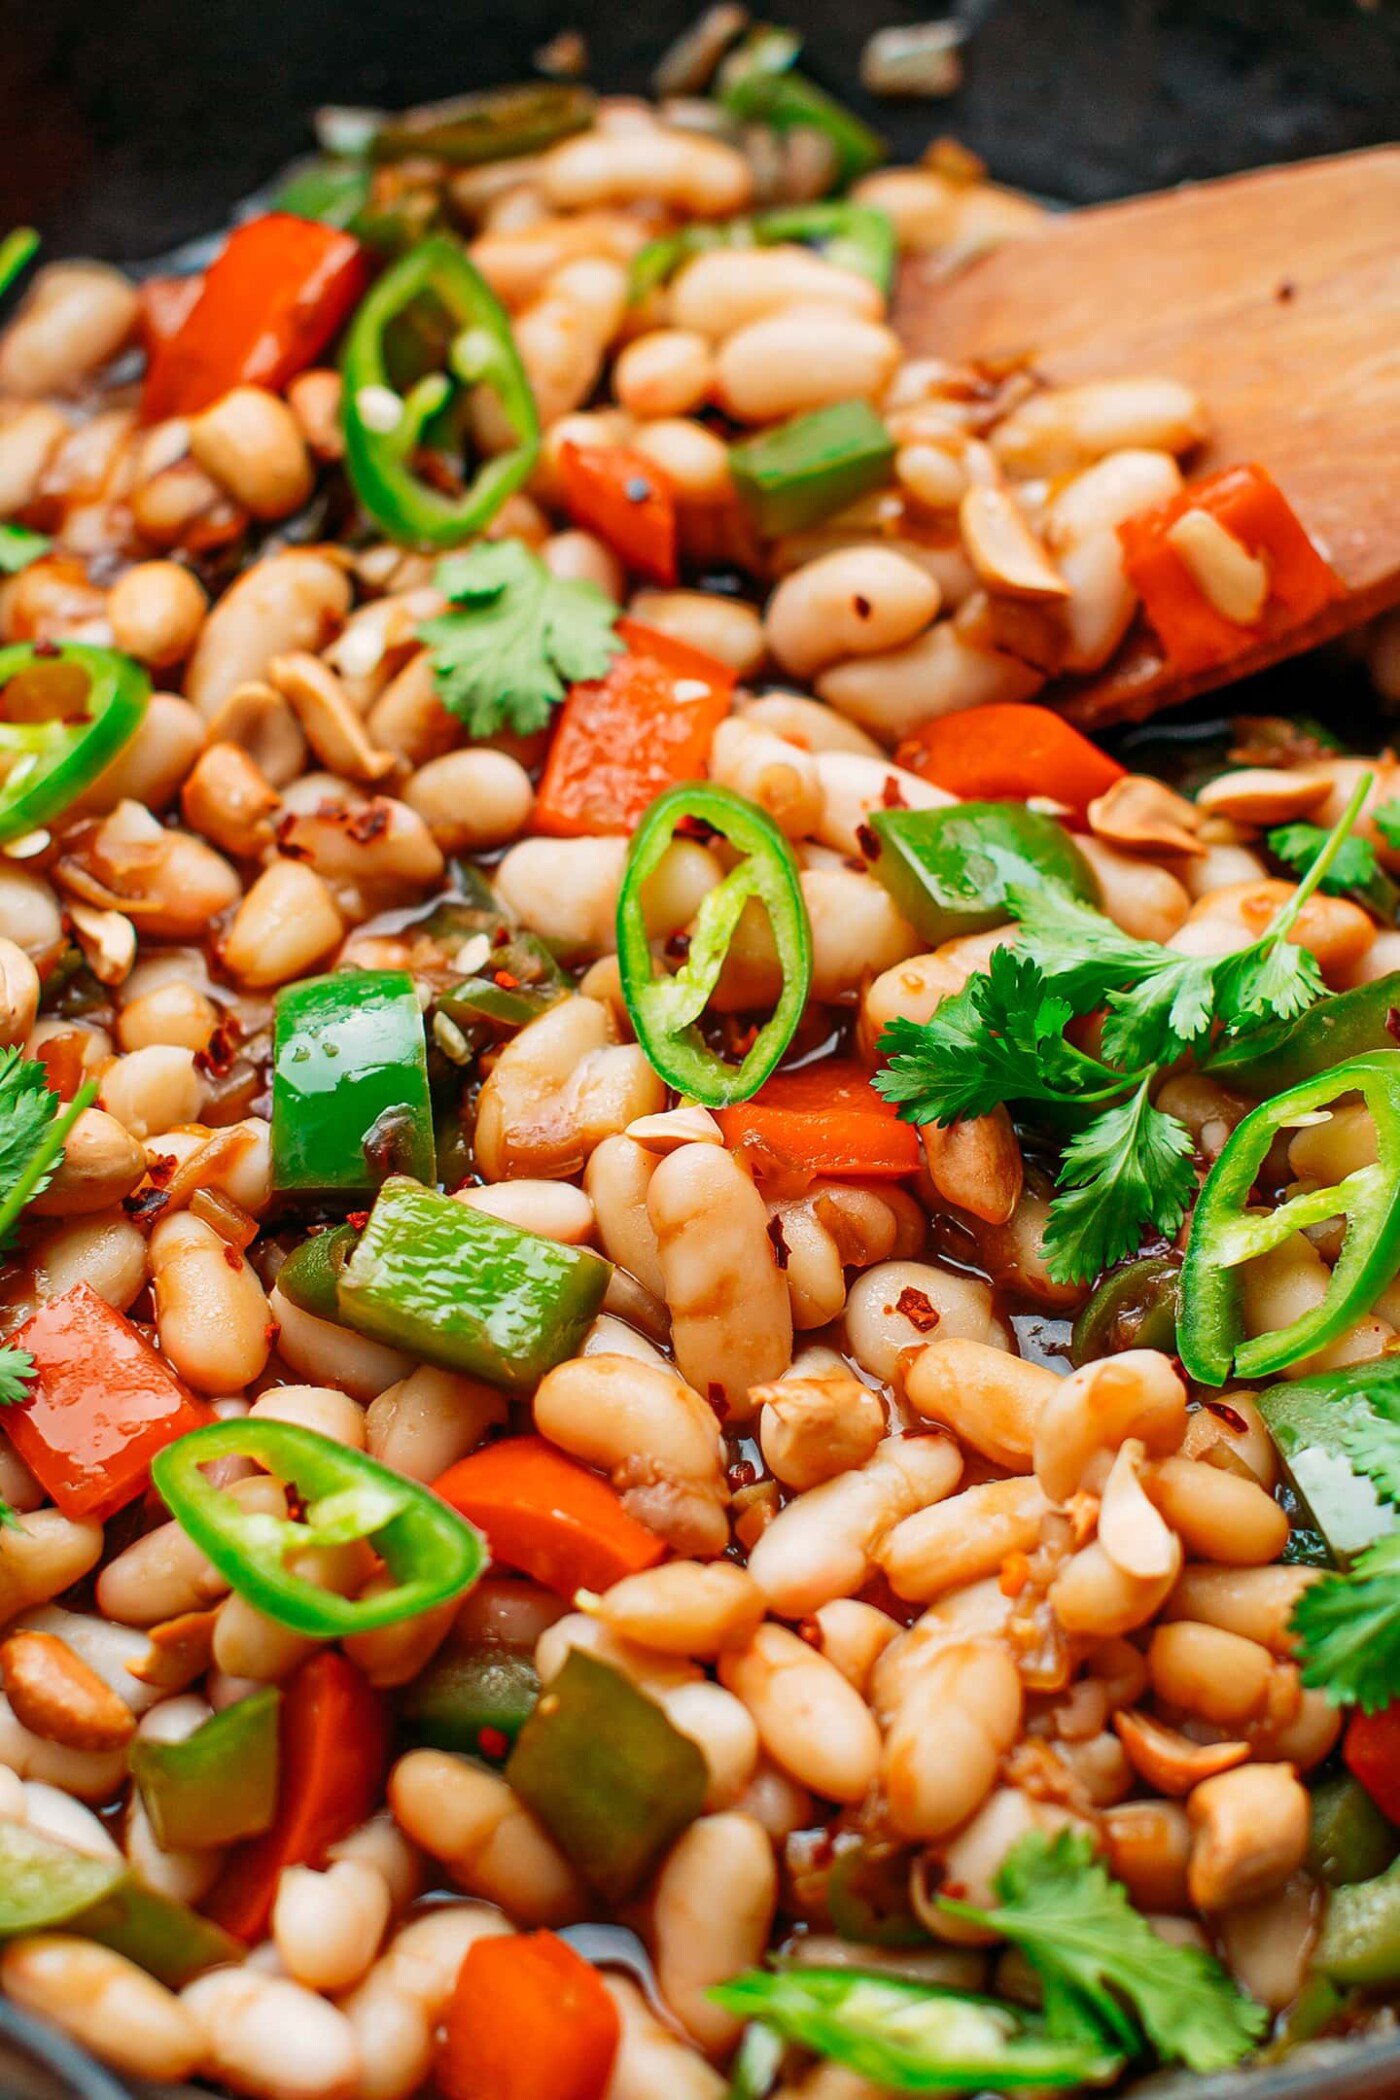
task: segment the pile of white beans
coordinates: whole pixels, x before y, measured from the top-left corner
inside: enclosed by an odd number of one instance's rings
[[[211,597],[205,555],[298,512],[340,458],[338,373],[306,370],[281,395],[241,385],[194,418],[141,425],[133,385],[104,376],[135,339],[138,295],[115,269],[67,262],[45,268],[0,342],[0,513],[53,533],[53,551],[0,588],[0,639],[110,643],[149,666],[158,689],[139,733],[68,817],[0,862],[0,1038],[100,1083],[0,1285],[6,1329],[79,1279],[147,1328],[179,1376],[221,1414],[301,1423],[425,1482],[508,1425],[503,1396],[302,1311],[280,1293],[264,1241],[232,1247],[220,1220],[271,1221],[269,1127],[260,1090],[274,989],[333,966],[413,969],[428,1003],[451,969],[404,917],[442,893],[449,855],[488,853],[503,908],[575,965],[577,988],[486,1060],[467,1203],[615,1262],[613,1293],[583,1345],[511,1419],[607,1478],[673,1557],[579,1607],[497,1575],[463,1606],[474,1627],[532,1641],[544,1682],[580,1647],[630,1677],[704,1753],[707,1799],[636,1911],[668,2018],[611,1975],[623,2036],[607,2100],[720,2100],[737,2025],[706,1992],[768,1951],[789,1842],[842,1816],[907,1849],[913,1898],[958,1982],[994,1985],[998,1956],[919,1897],[943,1876],[983,1903],[1004,1853],[1029,1829],[1086,1828],[1163,1931],[1214,1948],[1270,2008],[1296,1995],[1317,1921],[1305,1776],[1335,1745],[1338,1715],[1299,1681],[1287,1620],[1313,1570],[1286,1566],[1274,1451],[1249,1392],[1197,1410],[1167,1357],[1141,1349],[1063,1375],[1019,1354],[1012,1313],[1065,1314],[1084,1295],[1049,1278],[1041,1244],[1049,1187],[1002,1111],[929,1138],[917,1176],[765,1187],[704,1111],[677,1110],[628,1029],[612,935],[627,841],[529,835],[543,736],[469,743],[438,697],[418,628],[443,606],[429,558],[394,546],[272,545]],[[812,997],[867,1061],[891,1017],[928,1018],[1013,929],[925,948],[860,856],[868,813],[950,799],[888,754],[929,716],[1037,694],[1051,673],[1106,665],[1136,611],[1115,527],[1175,491],[1206,411],[1179,382],[1137,376],[1059,391],[904,356],[878,289],[802,248],[712,251],[630,306],[627,261],[658,228],[743,211],[754,181],[743,153],[617,101],[592,132],[495,172],[469,250],[509,309],[546,429],[540,471],[493,525],[739,674],[709,771],[770,813],[795,847],[814,945]],[[108,1948],[52,1933],[7,1945],[0,1986],[128,2074],[159,2082],[198,2076],[265,2100],[407,2100],[430,2076],[436,2026],[475,1938],[597,1915],[596,1899],[501,1775],[421,1748],[395,1763],[382,1809],[320,1861],[283,1872],[266,1942],[175,1994]],[[283,1682],[316,1647],[248,1606],[171,1521],[111,1552],[99,1525],[64,1519],[0,1436],[0,1491],[22,1518],[0,1534],[0,1630],[48,1633],[136,1717],[136,1737],[176,1741],[260,1684]],[[1336,819],[1360,769],[1340,759],[1226,775],[1193,803],[1135,777],[1096,802],[1081,845],[1119,926],[1193,955],[1249,943],[1290,888],[1267,873],[1260,833],[1287,818]],[[197,1906],[219,1876],[220,1852],[162,1852],[128,1780],[128,1747],[92,1748],[82,1672],[52,1685],[42,1734],[0,1697],[0,1810]],[[724,438],[855,397],[877,405],[897,442],[893,486],[805,533],[756,550],[734,499]],[[608,545],[562,518],[558,455],[565,440],[627,443],[670,477],[692,568],[747,566],[759,599],[635,586]],[[904,252],[961,246],[1022,225],[1033,206],[926,168],[869,175],[855,194],[891,214]],[[1293,930],[1338,989],[1400,967],[1400,942],[1347,900],[1315,895]],[[1248,1271],[1246,1317],[1256,1331],[1294,1319],[1325,1295],[1334,1247],[1299,1234]],[[726,868],[712,846],[678,838],[646,896],[654,939],[682,934]],[[407,1685],[454,1631],[455,1606],[344,1644],[377,1687]],[[1298,1184],[1335,1182],[1375,1153],[1365,1111],[1346,1109],[1291,1139]],[[780,967],[762,915],[741,922],[714,1005],[760,1012],[778,995]],[[172,1691],[132,1675],[161,1623],[214,1610],[211,1663]],[[1163,1089],[1208,1163],[1246,1105],[1203,1077]],[[1298,1372],[1379,1355],[1400,1330],[1397,1287]],[[80,1018],[40,1009],[41,985],[74,942],[107,1001]],[[783,2089],[793,2100],[879,2100],[872,2086],[827,2068]],[[309,1578],[348,1588],[361,1563],[332,1548],[302,1560]],[[175,1168],[185,1195],[144,1224],[138,1197]],[[219,1081],[232,1054],[256,1081],[232,1121]],[[1400,699],[1400,629],[1376,639],[1377,674]],[[251,1507],[286,1508],[262,1475],[234,1487]],[[953,1223],[968,1260],[939,1259],[933,1226]],[[1372,802],[1400,792],[1400,767],[1383,763]]]

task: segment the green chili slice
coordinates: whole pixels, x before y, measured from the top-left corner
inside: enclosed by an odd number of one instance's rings
[[[788,842],[769,817],[736,793],[711,784],[685,783],[661,796],[648,811],[634,836],[619,898],[616,934],[623,995],[638,1041],[658,1074],[682,1093],[711,1108],[750,1099],[774,1069],[791,1040],[806,1003],[811,981],[811,936],[797,865]],[[696,1026],[714,990],[742,914],[751,900],[758,900],[767,912],[783,974],[782,990],[772,1014],[737,1067],[727,1063],[706,1045]],[[643,906],[643,891],[682,825],[698,821],[720,834],[744,857],[702,901],[684,962],[674,974],[655,974]]]
[[[486,1544],[479,1533],[429,1490],[321,1434],[291,1424],[243,1419],[202,1427],[163,1449],[152,1464],[152,1480],[176,1520],[241,1596],[276,1622],[311,1637],[335,1639],[401,1622],[467,1591],[486,1564]],[[289,1566],[290,1557],[313,1546],[345,1544],[368,1540],[394,1579],[389,1589],[359,1598],[345,1598],[313,1584]],[[250,1458],[295,1492],[304,1508],[303,1522],[247,1511],[200,1470],[214,1459]]]
[[[1182,1272],[1178,1347],[1188,1372],[1202,1382],[1220,1386],[1231,1374],[1246,1379],[1269,1376],[1327,1346],[1373,1303],[1400,1265],[1400,1050],[1383,1050],[1352,1058],[1260,1105],[1236,1127],[1208,1176],[1196,1204]],[[1306,1191],[1265,1212],[1250,1206],[1251,1191],[1275,1137],[1355,1091],[1360,1093],[1373,1118],[1379,1157],[1333,1186]],[[1275,1332],[1247,1338],[1244,1331],[1239,1271],[1244,1264],[1278,1246],[1297,1231],[1339,1217],[1346,1219],[1346,1236],[1322,1304]]]
[[[592,126],[598,100],[592,91],[579,83],[534,81],[473,92],[402,112],[377,124],[368,148],[374,161],[396,161],[425,156],[463,166],[477,165],[539,152],[558,141]]]
[[[139,1737],[131,1746],[130,1769],[157,1842],[165,1851],[217,1847],[265,1832],[274,1820],[278,1798],[280,1689],[266,1685],[208,1718],[185,1739],[168,1742]]]
[[[54,644],[19,643],[0,650],[0,843],[19,837],[58,817],[92,784],[132,738],[142,721],[150,692],[150,678],[141,665],[111,649],[65,641]]]
[[[541,444],[538,412],[505,310],[457,242],[433,235],[386,269],[352,318],[343,357],[343,419],[347,467],[359,501],[390,535],[411,545],[454,547],[479,534],[534,470]],[[479,384],[493,392],[517,441],[513,449],[481,463],[461,493],[448,494],[416,466],[419,452],[428,452],[442,469],[453,467],[447,446],[458,432],[467,394]]]
[[[634,303],[665,283],[688,262],[711,250],[795,243],[810,246],[835,266],[868,278],[886,295],[893,287],[898,243],[890,215],[877,207],[843,199],[782,208],[720,222],[693,224],[646,242],[633,259],[629,272],[630,297]]]

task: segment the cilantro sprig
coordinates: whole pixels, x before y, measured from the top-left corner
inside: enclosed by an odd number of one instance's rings
[[[66,1106],[49,1086],[46,1068],[39,1061],[25,1060],[19,1048],[11,1046],[0,1052],[0,1254],[13,1246],[16,1226],[24,1207],[48,1186],[61,1159],[64,1143],[76,1119],[96,1097],[96,1081],[88,1081]]]
[[[623,645],[612,629],[619,608],[592,582],[555,578],[534,553],[518,541],[505,540],[479,545],[439,563],[435,580],[454,608],[423,623],[419,631],[429,651],[437,693],[445,706],[465,723],[471,736],[484,739],[504,729],[527,735],[546,725],[570,682],[600,678]]]
[[[1129,934],[1054,883],[1031,890],[1009,880],[1008,903],[1020,929],[1016,948],[995,950],[988,966],[923,1024],[896,1018],[878,1044],[888,1063],[872,1082],[911,1124],[948,1124],[1010,1102],[1037,1112],[1063,1140],[1062,1164],[1045,1236],[1046,1265],[1057,1282],[1085,1282],[1138,1248],[1148,1230],[1176,1234],[1196,1188],[1191,1139],[1183,1124],[1155,1106],[1151,1092],[1162,1071],[1184,1055],[1304,1011],[1326,990],[1315,956],[1288,938],[1305,904],[1336,866],[1373,780],[1366,774],[1294,892],[1257,941],[1225,956],[1188,956]],[[1067,1039],[1066,1029],[1093,1014],[1101,1017],[1097,1055]]]
[[[1303,1683],[1323,1690],[1335,1704],[1355,1704],[1372,1713],[1400,1698],[1400,1529],[1400,1524],[1357,1557],[1348,1574],[1329,1574],[1303,1592],[1291,1621],[1303,1649]],[[1342,1433],[1343,1446],[1355,1466],[1372,1480],[1381,1495],[1400,1511],[1400,1397],[1380,1384],[1368,1392],[1369,1409]]]
[[[1198,2073],[1226,2068],[1246,2055],[1268,2024],[1266,2008],[1241,1994],[1218,1962],[1200,1949],[1165,1941],[1132,1905],[1125,1888],[1108,1874],[1086,1832],[1059,1831],[1052,1837],[1031,1831],[1012,1849],[994,1879],[1000,1906],[985,1910],[958,1900],[940,1899],[940,1908],[1018,1945],[1040,1975],[1048,2034],[1068,2040],[1096,2041],[1130,2056],[1141,2055],[1144,2037],[1164,2063],[1179,2061]]]

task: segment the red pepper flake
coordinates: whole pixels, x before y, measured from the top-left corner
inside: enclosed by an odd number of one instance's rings
[[[215,1027],[206,1046],[194,1053],[195,1069],[214,1078],[226,1078],[236,1061],[242,1029],[236,1016],[230,1016]]]
[[[347,835],[354,844],[367,845],[384,835],[389,825],[389,806],[382,798],[375,798],[361,808],[345,814],[344,827]]]
[[[222,1251],[227,1265],[236,1272],[241,1272],[243,1264],[243,1257],[240,1249],[232,1244],[225,1242]]]
[[[33,642],[32,647],[32,652],[35,657],[42,659],[56,658],[60,655],[59,644],[51,638],[44,638]]]
[[[1029,1558],[1025,1552],[1020,1550],[1009,1553],[1003,1560],[999,1574],[998,1583],[1001,1594],[1009,1598],[1016,1598],[1024,1590],[1031,1578],[1031,1568]]]
[[[730,1410],[723,1384],[713,1380],[708,1383],[706,1397],[712,1409],[720,1419],[724,1419]]]
[[[924,1292],[912,1286],[905,1286],[901,1291],[893,1307],[887,1309],[903,1316],[922,1334],[930,1333],[939,1325],[941,1316]]]
[[[1293,280],[1285,278],[1279,282],[1275,290],[1275,299],[1280,303],[1290,303],[1296,295],[1297,286]]]
[[[278,855],[297,861],[306,861],[312,858],[311,850],[294,839],[292,835],[299,820],[296,812],[290,812],[278,822],[274,832],[274,841]]]
[[[814,1618],[804,1618],[798,1624],[796,1630],[800,1639],[820,1652],[823,1646],[822,1633],[820,1627]]]
[[[854,609],[858,617],[862,620],[868,619],[871,615],[873,609],[872,604],[867,596],[857,593],[853,600]]]
[[[679,818],[675,826],[675,835],[684,837],[703,843],[709,843],[716,835],[714,827],[698,816],[687,814]]]
[[[1400,1008],[1392,1007],[1387,1010],[1385,1022],[1386,1031],[1395,1041],[1400,1042]]]
[[[668,957],[683,960],[688,956],[691,945],[691,936],[682,931],[678,931],[667,938],[664,944],[664,951]]]
[[[174,1156],[166,1155],[156,1155],[148,1161],[147,1171],[148,1177],[154,1186],[162,1188],[168,1184],[176,1169],[178,1162]]]
[[[483,1756],[497,1761],[505,1757],[509,1749],[509,1738],[500,1730],[490,1725],[480,1728],[478,1735],[478,1745]]]
[[[732,1493],[736,1493],[745,1488],[752,1486],[758,1478],[757,1467],[750,1460],[738,1460],[727,1469],[727,1483]]]
[[[492,939],[493,946],[498,947],[506,946],[510,942],[511,936],[509,929],[504,926],[500,926],[494,932]]]
[[[888,773],[883,784],[881,798],[882,806],[887,809],[904,808],[908,806],[899,782],[894,773]]]
[[[866,861],[873,861],[879,857],[881,850],[879,838],[871,826],[862,822],[856,828],[856,840]]]
[[[269,1350],[275,1348],[280,1338],[280,1324],[274,1320],[270,1320],[265,1324],[264,1333],[264,1338]]]
[[[520,982],[519,978],[507,970],[498,970],[493,973],[493,980],[498,987],[504,990],[514,990],[519,988]]]
[[[368,1210],[357,1210],[347,1213],[346,1222],[356,1230],[361,1232],[367,1226],[370,1214]]]
[[[775,1214],[769,1221],[766,1230],[774,1249],[777,1265],[780,1270],[787,1270],[790,1258],[790,1249],[784,1234],[781,1217]]]
[[[1249,1424],[1244,1416],[1237,1410],[1224,1401],[1208,1399],[1205,1403],[1207,1410],[1235,1434],[1243,1435],[1248,1432]]]
[[[122,1199],[122,1207],[132,1221],[143,1228],[153,1225],[168,1204],[170,1198],[158,1188],[152,1187],[130,1194]]]

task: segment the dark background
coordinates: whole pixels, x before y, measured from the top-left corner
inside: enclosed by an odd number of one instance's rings
[[[53,252],[87,251],[124,260],[154,255],[220,222],[228,208],[309,144],[304,113],[319,101],[401,104],[526,74],[532,50],[557,28],[577,24],[589,35],[595,84],[640,89],[659,50],[696,13],[699,1],[508,0],[491,6],[476,0],[0,0],[0,223],[36,222]],[[999,178],[1078,203],[1258,164],[1379,142],[1400,130],[1400,0],[1003,0],[961,0],[963,19],[975,24],[963,90],[948,102],[868,105],[852,87],[861,44],[874,27],[945,11],[891,0],[774,0],[775,16],[806,28],[811,70],[872,113],[900,152],[915,155],[932,134],[949,131],[983,155]]]

